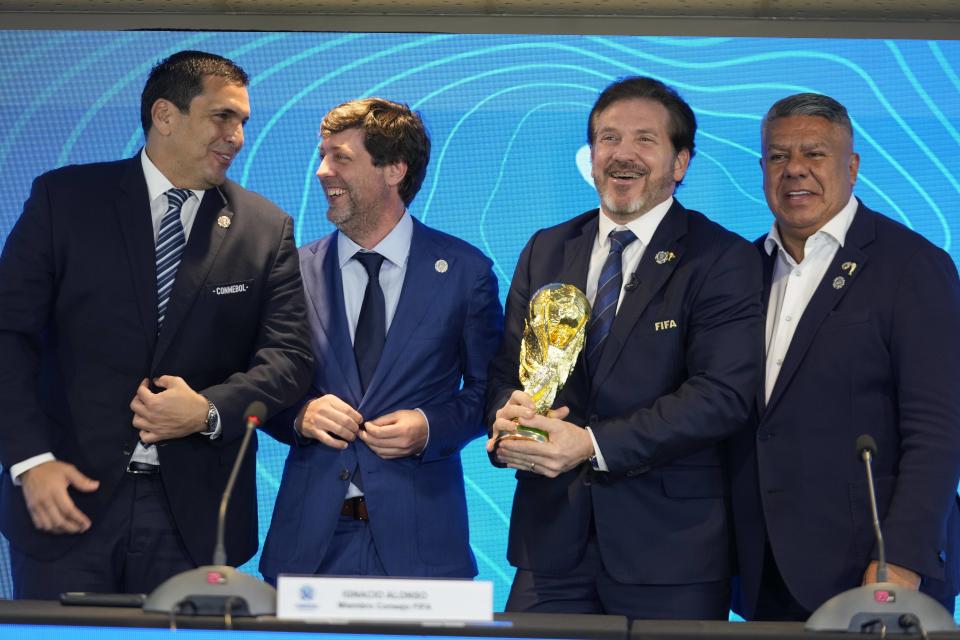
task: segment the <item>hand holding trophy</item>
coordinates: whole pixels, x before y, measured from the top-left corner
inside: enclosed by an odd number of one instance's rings
[[[520,349],[519,378],[525,392],[532,398],[538,414],[547,415],[558,393],[564,385],[575,365],[579,354],[585,342],[586,330],[591,314],[591,306],[585,295],[576,287],[570,284],[550,283],[537,290],[531,298]],[[499,438],[520,438],[543,442],[548,440],[548,434],[539,429],[518,425],[516,432],[500,434]]]

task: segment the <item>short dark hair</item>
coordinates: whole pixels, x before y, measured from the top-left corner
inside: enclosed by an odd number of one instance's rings
[[[362,129],[364,136],[364,147],[371,156],[374,166],[379,167],[403,161],[407,166],[407,172],[399,187],[399,194],[407,207],[411,203],[422,185],[429,161],[431,142],[420,116],[405,104],[374,97],[347,102],[334,108],[323,118],[320,129],[321,135],[325,137],[353,128]]]
[[[594,143],[596,122],[600,114],[614,103],[622,100],[647,99],[657,101],[666,108],[669,116],[669,134],[675,153],[687,148],[692,159],[695,154],[695,137],[697,126],[696,118],[692,109],[674,89],[655,79],[641,76],[629,76],[618,80],[606,87],[597,99],[590,113],[587,132],[588,142],[592,148]]]
[[[761,129],[761,135],[765,134],[769,123],[776,119],[797,116],[812,116],[821,117],[843,128],[853,141],[853,127],[846,108],[836,100],[826,95],[813,93],[799,93],[781,99],[772,105],[762,120]]]
[[[249,78],[245,71],[231,60],[218,55],[200,51],[187,50],[176,53],[157,63],[151,70],[141,96],[141,122],[145,136],[152,126],[152,109],[155,102],[160,99],[165,99],[171,102],[183,113],[188,113],[192,99],[203,92],[203,79],[208,76],[220,77],[233,84],[244,86],[249,85]]]

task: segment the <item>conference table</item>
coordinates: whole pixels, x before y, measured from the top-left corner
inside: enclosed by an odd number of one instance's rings
[[[744,638],[751,640],[849,640],[851,634],[805,632],[802,623],[729,622],[717,621],[635,621],[630,625],[624,616],[498,613],[490,623],[444,623],[418,624],[360,620],[312,622],[279,620],[271,616],[251,617],[177,616],[144,612],[138,609],[107,607],[64,606],[57,602],[39,601],[0,601],[0,638],[23,640],[62,638],[81,640],[127,640],[168,638],[182,640],[298,640],[309,637],[313,640],[409,640],[413,638],[489,638],[496,639],[533,638],[567,640],[699,640]],[[929,638],[960,640],[960,632],[929,633]]]

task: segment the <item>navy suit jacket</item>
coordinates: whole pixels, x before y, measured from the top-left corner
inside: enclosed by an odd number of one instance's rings
[[[125,161],[64,167],[37,178],[22,214],[5,243],[0,265],[0,400],[6,416],[0,425],[0,458],[5,470],[0,481],[0,528],[14,546],[32,556],[54,559],[83,536],[43,534],[33,527],[20,488],[11,484],[9,466],[48,451],[101,483],[97,492],[72,494],[78,506],[95,522],[120,481],[138,438],[129,405],[141,380],[166,374],[179,376],[218,406],[223,432],[215,441],[199,434],[160,443],[157,449],[163,471],[162,481],[176,522],[191,558],[198,564],[209,564],[213,551],[218,505],[243,434],[243,412],[250,402],[261,399],[273,413],[297,401],[308,383],[312,363],[308,333],[302,321],[305,309],[290,218],[265,199],[230,182],[204,193],[175,280],[163,327],[158,336],[154,236],[147,189],[139,155]],[[227,520],[226,550],[230,564],[243,563],[258,548],[254,445],[239,476]]]
[[[311,389],[301,403],[326,394],[334,394],[355,408],[366,421],[399,409],[422,409],[430,425],[428,445],[422,455],[384,461],[358,439],[342,452],[307,439],[292,438],[295,408],[267,426],[273,434],[291,444],[260,566],[263,575],[274,578],[281,573],[314,573],[320,564],[334,532],[353,469],[359,465],[375,545],[388,575],[471,577],[478,571],[469,544],[467,513],[460,450],[484,431],[482,416],[487,368],[502,335],[502,312],[490,260],[471,245],[415,221],[406,272],[398,304],[378,366],[365,394],[362,394],[344,306],[341,274],[338,262],[336,232],[300,249],[316,365]]]
[[[762,354],[760,301],[761,285],[760,262],[749,243],[675,201],[656,231],[637,268],[638,288],[625,294],[594,376],[587,377],[583,355],[554,405],[570,407],[569,421],[592,429],[610,472],[594,472],[587,462],[554,479],[518,470],[507,557],[515,567],[556,575],[572,570],[583,556],[593,520],[604,567],[618,581],[636,584],[677,584],[721,580],[730,576],[732,543],[728,529],[727,481],[721,453],[723,440],[746,425],[760,371]],[[508,296],[504,344],[492,366],[488,408],[488,424],[518,384],[518,354],[529,298],[538,288],[551,282],[571,283],[585,291],[589,259],[598,228],[598,211],[594,210],[534,235],[522,252]]]
[[[845,240],[800,319],[768,404],[759,393],[753,428],[744,432],[730,448],[733,459],[733,488],[741,587],[739,610],[751,617],[759,591],[765,543],[768,539],[789,591],[809,611],[839,592],[858,586],[875,550],[864,465],[854,449],[857,436],[869,433],[879,446],[873,469],[888,561],[921,573],[925,590],[940,598],[956,593],[960,550],[960,523],[956,492],[960,470],[960,321],[960,283],[951,257],[916,233],[860,204]],[[776,253],[767,257],[762,238],[756,243],[764,259],[767,301]]]

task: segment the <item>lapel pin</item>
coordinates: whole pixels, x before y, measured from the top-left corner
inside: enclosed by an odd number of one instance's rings
[[[225,215],[218,216],[217,222],[218,226],[224,229],[230,228],[231,222],[231,218]]]
[[[448,264],[446,260],[442,259],[438,259],[434,264],[435,270],[439,273],[445,273],[448,269]]]
[[[832,285],[834,289],[838,290],[843,288],[845,284],[845,280],[841,275],[833,279]]]
[[[857,268],[857,263],[850,261],[846,261],[841,266],[841,270],[845,272],[852,277],[854,272]]]
[[[671,251],[659,251],[654,258],[656,264],[661,265],[674,260],[677,256]]]

